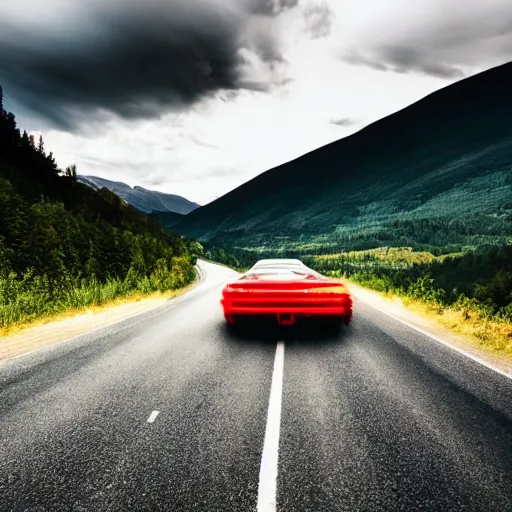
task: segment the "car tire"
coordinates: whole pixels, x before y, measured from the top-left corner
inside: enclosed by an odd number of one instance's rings
[[[333,317],[326,319],[323,323],[323,329],[326,335],[330,337],[332,336],[336,336],[340,333],[342,322],[341,317]]]
[[[341,317],[340,322],[346,326],[349,326],[350,322],[351,322],[352,316],[351,314],[346,314]]]
[[[232,323],[226,322],[226,328],[228,332],[232,335],[233,335],[237,336],[241,334],[243,329],[243,325],[239,318],[235,319],[235,323]]]

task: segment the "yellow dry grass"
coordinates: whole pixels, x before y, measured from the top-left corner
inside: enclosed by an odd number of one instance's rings
[[[363,291],[378,299],[380,305],[397,315],[417,325],[425,328],[431,333],[445,338],[458,347],[467,349],[483,358],[500,364],[503,368],[512,369],[512,322],[488,320],[479,316],[477,312],[469,311],[460,311],[438,305],[431,304],[390,293],[384,293],[371,290],[347,279],[341,279],[357,297],[359,291]]]
[[[402,299],[405,306],[413,311],[427,316],[457,334],[472,338],[477,345],[484,349],[510,356],[512,362],[512,324],[509,322],[500,322],[481,318],[477,313],[460,311],[431,305],[410,299]]]

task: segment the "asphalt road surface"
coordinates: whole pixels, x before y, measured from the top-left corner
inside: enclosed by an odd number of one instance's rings
[[[334,338],[314,330],[256,330],[236,338],[226,332],[219,302],[221,286],[235,273],[226,268],[200,262],[202,282],[189,293],[157,309],[84,336],[0,364],[0,511],[125,511],[129,510],[214,511],[360,511],[427,510],[512,511],[512,380],[456,352],[356,299],[353,323]]]

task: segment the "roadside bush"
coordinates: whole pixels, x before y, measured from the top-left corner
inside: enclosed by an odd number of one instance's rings
[[[407,291],[407,295],[413,298],[422,300],[426,302],[443,304],[446,295],[446,291],[435,286],[435,280],[428,274],[419,278],[408,287]]]
[[[172,258],[170,266],[164,259],[157,260],[155,271],[150,275],[138,276],[133,267],[129,269],[124,279],[109,277],[103,283],[94,276],[87,278],[74,278],[68,275],[50,294],[50,283],[47,275],[37,276],[32,269],[21,275],[11,272],[6,277],[0,277],[0,328],[7,328],[15,324],[29,322],[38,318],[50,316],[70,309],[80,310],[93,306],[98,306],[121,297],[137,292],[146,294],[158,291],[163,292],[180,288],[189,284],[195,277],[195,268],[186,257]]]

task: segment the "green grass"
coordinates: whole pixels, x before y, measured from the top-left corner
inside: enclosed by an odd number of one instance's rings
[[[128,273],[125,279],[108,278],[105,282],[101,282],[94,278],[82,279],[69,279],[61,284],[51,295],[47,277],[32,276],[30,272],[21,277],[13,273],[0,279],[0,330],[7,331],[13,327],[27,324],[68,311],[78,311],[107,304],[121,298],[148,296],[156,292],[164,293],[169,291],[181,289],[192,283],[195,278],[195,272],[193,265],[174,266],[171,272],[158,269],[149,276],[138,276],[132,272]]]
[[[345,278],[342,281],[350,286],[356,284],[377,291],[386,299],[393,300],[398,297],[407,310],[417,313],[454,333],[463,336],[465,340],[465,344],[504,357],[508,364],[512,363],[512,321],[495,316],[489,316],[486,311],[481,308],[477,301],[462,297],[450,306],[446,306],[442,301],[436,300],[435,295],[428,297],[421,296],[415,297],[411,294],[405,294],[390,290],[388,286],[380,280],[366,281],[360,282]]]

